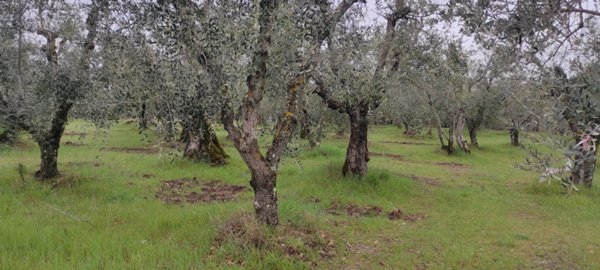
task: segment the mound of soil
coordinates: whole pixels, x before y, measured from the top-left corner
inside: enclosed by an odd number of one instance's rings
[[[159,152],[158,148],[137,147],[112,147],[108,148],[104,147],[99,149],[102,151],[106,151],[119,152],[129,153],[148,154],[155,154]]]
[[[341,215],[343,212],[349,216],[360,217],[369,217],[378,216],[382,213],[382,208],[378,206],[367,205],[362,207],[352,203],[348,204],[344,204],[336,201],[332,201],[329,208],[325,209],[327,213],[334,215]]]
[[[319,261],[331,258],[335,256],[336,243],[332,235],[320,230],[314,228],[285,223],[279,225],[274,234],[265,234],[263,226],[259,224],[251,214],[245,214],[233,218],[226,222],[221,228],[210,249],[209,256],[214,256],[217,250],[229,243],[237,247],[257,249],[262,253],[271,253],[276,252],[288,257],[317,265]],[[226,258],[225,263],[229,265],[235,264],[244,266],[244,262],[233,255]]]
[[[246,186],[226,184],[219,180],[213,180],[205,183],[201,183],[195,178],[184,178],[178,179],[164,181],[160,190],[155,195],[157,199],[159,199],[168,204],[180,204],[184,202],[193,203],[204,203],[230,201],[236,198],[238,194],[246,190]]]
[[[399,209],[395,209],[388,214],[388,218],[391,220],[394,220],[402,218],[403,214],[403,212]]]

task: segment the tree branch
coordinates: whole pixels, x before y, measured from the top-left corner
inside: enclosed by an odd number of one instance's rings
[[[264,93],[266,85],[267,71],[267,65],[269,58],[269,53],[271,42],[271,35],[274,18],[274,13],[278,6],[278,0],[262,0],[259,4],[260,8],[258,42],[258,47],[254,52],[252,60],[252,67],[253,71],[246,78],[247,92],[242,104],[241,109],[242,126],[239,129],[234,123],[234,111],[228,99],[223,106],[222,113],[222,118],[224,126],[244,160],[249,166],[253,163],[265,161],[260,151],[256,135],[256,127],[258,124],[258,107]]]
[[[563,8],[565,9],[561,9],[560,12],[565,13],[579,13],[591,15],[596,16],[600,16],[600,12],[598,11],[585,9],[579,8]]]
[[[383,47],[380,54],[376,68],[373,75],[372,81],[375,85],[375,96],[371,99],[370,105],[372,108],[376,108],[380,105],[380,101],[385,93],[384,80],[382,79],[384,70],[387,64],[388,55],[396,33],[395,28],[398,21],[399,20],[407,17],[412,11],[410,7],[403,4],[405,2],[397,2],[397,4],[402,6],[396,6],[394,11],[386,17],[386,34],[385,34]],[[397,68],[398,63],[393,63]],[[398,55],[393,56],[398,58]]]
[[[267,152],[267,161],[275,170],[278,165],[287,144],[291,138],[297,122],[297,118],[296,116],[298,108],[297,104],[298,94],[303,86],[305,85],[305,78],[302,74],[295,77],[287,86],[288,100],[287,111],[280,116],[278,122],[273,138],[272,143]]]
[[[341,113],[346,113],[347,109],[346,105],[342,102],[337,100],[333,97],[332,97],[331,93],[328,88],[325,84],[323,80],[316,75],[311,73],[311,78],[314,80],[317,87],[313,92],[320,96],[322,99],[330,109],[336,110]]]

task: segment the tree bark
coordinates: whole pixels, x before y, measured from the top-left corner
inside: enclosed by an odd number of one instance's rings
[[[47,180],[59,176],[58,166],[57,162],[58,158],[58,152],[61,139],[68,121],[68,115],[73,105],[74,100],[79,98],[78,90],[88,78],[85,76],[76,80],[72,80],[69,76],[61,75],[59,72],[55,77],[57,87],[56,98],[56,105],[49,129],[40,131],[30,129],[29,131],[35,139],[40,147],[41,159],[40,169],[35,174],[36,178],[43,180]],[[85,71],[89,71],[89,65],[88,60],[95,47],[94,41],[97,35],[98,22],[100,21],[100,12],[109,7],[109,1],[105,1],[100,3],[94,3],[86,19],[87,33],[82,46],[83,55],[81,58],[81,64],[80,68]],[[42,48],[50,65],[57,68],[59,64],[58,57],[58,51],[56,45],[57,34],[44,28],[43,25],[36,32],[46,38],[46,43]]]
[[[509,133],[510,131],[511,144],[514,146],[518,146],[520,145],[519,138],[519,132],[517,128],[515,127],[511,127]]]
[[[368,112],[368,107],[365,106],[349,112],[348,114],[351,122],[350,135],[350,139],[342,172],[344,176],[348,175],[361,177],[365,175],[367,171],[367,162],[369,161],[368,150],[368,120],[367,116]]]
[[[146,103],[144,102],[142,102],[139,107],[138,110],[138,123],[140,132],[146,130],[148,127],[147,121],[148,122],[146,110]]]
[[[477,128],[471,127],[469,127],[468,130],[471,143],[471,146],[476,147],[478,148],[479,146],[477,136]]]
[[[411,129],[409,124],[407,122],[403,122],[404,128],[405,126],[405,131],[402,133],[405,135],[410,136],[414,136],[418,133],[417,132]]]
[[[254,202],[255,213],[257,218],[261,223],[273,226],[278,225],[278,212],[276,182],[277,173],[268,168],[267,168],[262,165],[251,167],[252,177],[250,183],[255,193]]]
[[[454,152],[454,124],[452,123],[449,128],[448,133],[446,149],[445,149],[448,154],[453,154]]]
[[[480,105],[481,106],[478,106],[476,110],[476,114],[466,118],[466,123],[468,130],[470,138],[471,144],[471,146],[475,147],[479,147],[478,141],[477,138],[477,131],[480,127],[483,122],[485,111],[486,113],[485,107]]]
[[[184,156],[195,161],[201,161],[206,162],[212,165],[219,166],[227,164],[227,160],[228,156],[225,152],[214,131],[211,125],[202,114],[189,121],[182,122],[183,129],[182,131],[181,140],[186,144],[184,150]]]
[[[575,184],[582,184],[586,187],[591,188],[596,165],[597,147],[592,151],[582,151],[581,155],[577,155],[575,159],[575,167],[571,173],[571,181]],[[584,138],[578,137],[575,143],[578,143]]]
[[[53,138],[49,138],[45,141],[38,142],[41,154],[41,158],[40,169],[35,173],[35,177],[41,180],[45,180],[54,178],[59,176],[58,166],[57,164],[58,156],[58,152],[60,139]]]
[[[456,141],[456,142],[460,149],[461,150],[466,153],[470,153],[470,149],[469,148],[466,141],[463,136],[463,132],[465,125],[465,120],[464,109],[460,108],[457,113],[454,117],[453,122]]]
[[[42,133],[31,132],[33,136],[36,140],[40,149],[41,158],[40,169],[35,174],[36,178],[43,180],[47,180],[59,176],[57,161],[58,161],[58,151],[60,146],[60,142],[65,128],[68,121],[68,114],[73,105],[71,101],[67,99],[58,101],[62,103],[60,103],[57,110],[54,115],[52,120],[50,129]]]

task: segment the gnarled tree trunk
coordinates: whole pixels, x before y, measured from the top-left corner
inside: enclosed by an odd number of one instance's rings
[[[29,131],[39,145],[41,154],[41,162],[40,169],[35,174],[36,178],[43,180],[51,179],[59,175],[57,163],[59,146],[65,128],[68,121],[68,115],[73,105],[74,100],[79,97],[78,90],[88,78],[84,76],[76,80],[74,80],[69,76],[57,72],[54,76],[55,84],[56,105],[49,129],[40,131],[31,129]],[[100,12],[108,8],[109,2],[105,1],[103,2],[93,3],[86,20],[87,32],[85,40],[81,45],[83,54],[80,69],[84,71],[89,71],[89,66],[88,60],[95,47],[94,41],[97,35],[98,22],[100,21]],[[44,36],[46,39],[46,43],[42,48],[51,67],[59,67],[58,54],[59,52],[56,45],[56,39],[60,37],[55,33],[46,29],[42,26],[37,30],[37,34]]]
[[[361,177],[365,175],[367,171],[367,162],[369,161],[368,150],[368,120],[367,116],[368,112],[368,107],[363,106],[351,111],[348,113],[350,120],[350,139],[342,172],[344,176],[348,175]]]
[[[60,146],[60,142],[65,128],[68,121],[68,114],[73,104],[68,100],[59,100],[60,103],[56,112],[52,120],[50,129],[41,133],[32,133],[32,134],[39,146],[41,157],[40,169],[35,174],[36,178],[43,180],[50,179],[59,176],[58,165],[58,151]]]
[[[253,204],[254,206],[257,219],[264,224],[273,225],[278,225],[278,219],[276,183],[277,173],[266,166],[268,164],[264,163],[265,164],[255,164],[250,167],[252,176],[250,184],[254,191],[255,195]]]
[[[42,180],[50,179],[59,176],[59,173],[57,164],[58,154],[60,139],[53,138],[49,138],[43,141],[39,141],[38,144],[40,149],[41,157],[40,169],[35,173],[35,177]]]
[[[463,136],[463,132],[465,125],[465,121],[464,108],[459,108],[458,113],[454,116],[453,123],[456,141],[457,144],[462,151],[466,153],[470,153],[470,150],[468,146],[466,141]]]
[[[182,122],[183,129],[181,136],[181,141],[186,143],[183,154],[186,157],[196,161],[208,162],[209,164],[218,166],[227,164],[227,160],[228,156],[225,152],[216,135],[211,125],[206,119],[202,113],[189,121]]]
[[[478,106],[476,112],[476,114],[466,118],[466,124],[467,126],[472,147],[479,147],[479,145],[477,137],[477,131],[480,127],[483,122],[484,118],[485,108],[484,106]]]

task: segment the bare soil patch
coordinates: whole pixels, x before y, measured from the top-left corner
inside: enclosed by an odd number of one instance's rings
[[[433,164],[440,166],[444,166],[450,168],[468,168],[469,166],[469,165],[453,162],[434,162]]]
[[[77,147],[86,146],[86,144],[79,142],[66,141],[65,143],[64,141],[64,145],[67,146]]]
[[[373,246],[360,243],[357,243],[353,245],[347,242],[346,246],[346,250],[347,250],[354,254],[368,254],[370,255],[375,254],[380,251],[379,250],[379,249]]]
[[[443,166],[452,169],[466,169],[470,167],[468,166],[470,165],[453,162],[442,162],[422,161],[410,160],[406,159],[401,155],[397,154],[383,153],[373,152],[369,152],[369,156],[378,157],[385,157],[390,158],[401,161],[409,162],[411,163],[430,164],[438,166]]]
[[[405,213],[400,209],[394,209],[388,214],[388,218],[391,220],[399,220],[399,219],[412,223],[418,221],[423,220],[427,218],[427,215],[426,215],[422,213]]]
[[[433,145],[435,144],[419,142],[401,141],[381,141],[378,143],[389,144],[393,144],[410,145]]]
[[[159,152],[158,148],[138,147],[112,147],[108,148],[104,147],[99,149],[102,151],[106,151],[119,152],[129,153],[150,154],[155,154]]]
[[[195,178],[184,178],[178,179],[164,181],[159,191],[155,193],[155,197],[168,204],[181,204],[184,202],[195,204],[196,203],[202,203],[221,202],[234,200],[239,194],[246,190],[246,186],[227,184],[219,180],[214,180],[202,183]]]
[[[71,161],[64,164],[67,166],[73,167],[88,166],[100,167],[103,164],[100,162],[82,161],[77,161],[73,162]]]
[[[76,132],[73,131],[69,132],[64,132],[63,135],[66,136],[85,136],[88,134],[85,132]]]
[[[405,160],[404,157],[398,154],[379,153],[376,152],[369,152],[369,156],[380,157],[386,157],[394,159],[403,161]]]
[[[340,215],[344,213],[349,216],[360,217],[369,217],[378,216],[382,213],[382,208],[378,206],[368,205],[362,207],[352,203],[346,204],[341,203],[337,201],[332,201],[330,207],[325,209],[327,213],[334,215]]]

